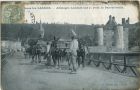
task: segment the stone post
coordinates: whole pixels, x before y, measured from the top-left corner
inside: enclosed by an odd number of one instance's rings
[[[104,40],[103,36],[104,38],[103,33],[103,28],[101,27],[99,28],[97,28],[97,33],[98,41],[97,41],[99,46],[100,46],[104,45],[103,38]]]

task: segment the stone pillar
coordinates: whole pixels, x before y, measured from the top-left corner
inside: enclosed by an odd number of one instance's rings
[[[104,37],[103,34],[103,28],[101,27],[99,28],[97,28],[97,33],[98,41],[97,41],[99,46],[100,46],[104,45],[103,38]]]
[[[115,37],[115,44],[116,48],[123,50],[124,48],[124,39],[123,26],[119,25],[116,27],[115,34],[114,33]]]
[[[129,33],[129,29],[128,28],[124,28],[124,46],[125,50],[128,50],[128,46],[129,42],[128,37]]]

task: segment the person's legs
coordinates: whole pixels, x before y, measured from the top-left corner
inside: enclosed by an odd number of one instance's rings
[[[52,56],[54,67],[56,64],[56,62],[53,54]]]
[[[72,55],[72,61],[73,71],[76,71],[77,69],[76,59],[76,55]]]
[[[39,60],[38,56],[39,57],[37,53],[36,55],[36,61],[38,64],[38,58]]]
[[[81,60],[80,56],[77,56],[78,67],[80,67]]]
[[[24,57],[26,60],[26,53],[24,51],[23,55],[24,53]]]
[[[60,57],[58,55],[56,58],[57,59],[58,69],[60,66]]]
[[[51,57],[48,53],[46,58],[47,58],[46,64],[47,62],[47,65],[51,65]]]
[[[85,67],[85,55],[83,55],[82,58],[82,66]]]
[[[40,55],[40,63],[43,59],[43,52],[41,52]]]
[[[48,65],[48,54],[46,52],[44,55],[44,59],[43,57],[44,61],[46,58],[46,62],[45,65]]]
[[[34,55],[35,61],[36,64],[37,62],[37,56],[38,58],[37,54]]]
[[[32,59],[31,63],[35,62],[34,61],[35,56],[33,55],[32,54]]]
[[[41,54],[39,52],[38,57],[38,62],[41,63]]]
[[[73,66],[72,55],[70,53],[69,60],[69,68],[72,72],[73,70]]]
[[[55,54],[53,54],[52,59],[53,57],[54,67],[57,67],[57,62],[58,64],[57,59],[57,55]]]
[[[71,62],[70,61],[71,57],[70,59],[70,54],[67,53],[66,56],[66,60],[68,63],[68,67],[70,71],[71,67],[70,69],[70,64]]]

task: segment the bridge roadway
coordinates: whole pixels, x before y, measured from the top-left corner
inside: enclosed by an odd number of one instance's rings
[[[3,90],[137,90],[138,82],[138,78],[136,77],[130,77],[113,73],[106,71],[101,70],[91,66],[87,66],[83,69],[79,69],[77,73],[78,74],[72,74],[68,73],[71,71],[61,68],[63,69],[56,69],[52,67],[48,67],[43,64],[43,62],[40,64],[31,64],[29,59],[24,59],[23,53],[19,52],[17,53],[14,54],[16,55],[7,58],[7,63],[3,66],[2,73],[2,86]]]

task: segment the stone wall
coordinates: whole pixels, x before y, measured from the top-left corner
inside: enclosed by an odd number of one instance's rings
[[[128,35],[129,29],[125,27],[124,27],[121,25],[117,25],[115,29],[111,30],[107,30],[106,28],[106,30],[101,28],[97,28],[97,34],[96,32],[97,36],[97,46],[95,46],[91,49],[94,51],[102,51],[100,52],[108,51],[106,52],[115,51],[113,52],[120,51],[128,51],[128,42],[129,44]]]

